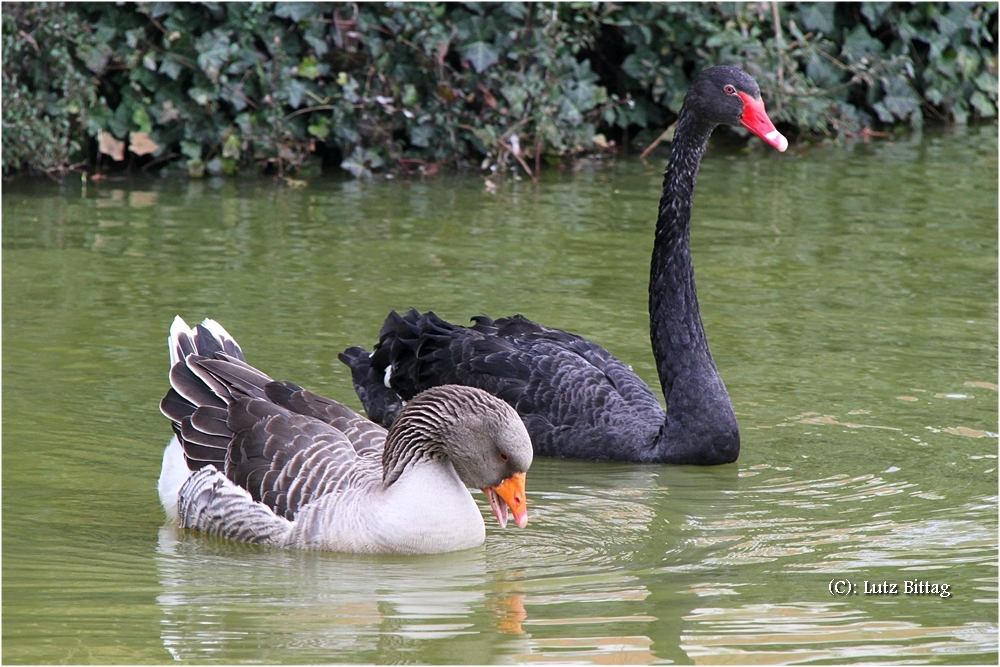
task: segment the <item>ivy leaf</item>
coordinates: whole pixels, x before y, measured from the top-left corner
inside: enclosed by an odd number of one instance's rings
[[[529,11],[528,7],[522,2],[504,2],[502,5],[503,10],[512,17],[519,20],[525,19]]]
[[[912,125],[919,125],[922,120],[920,112],[920,99],[907,82],[898,76],[883,81],[885,95],[881,102],[874,105],[880,119],[884,122],[891,123],[897,119],[905,120],[908,116]]]
[[[962,71],[963,78],[968,79],[972,78],[979,68],[980,58],[976,51],[963,46],[956,47],[956,63]]]
[[[201,145],[199,142],[189,141],[181,141],[180,144],[181,152],[186,156],[193,160],[200,160],[202,151]]]
[[[499,57],[495,50],[488,44],[482,41],[478,41],[461,48],[462,57],[471,63],[477,73],[481,73],[499,60]]]
[[[801,22],[808,30],[821,32],[825,34],[832,32],[834,27],[833,14],[835,7],[832,3],[811,3],[802,7],[800,12]]]
[[[408,82],[404,87],[404,92],[402,100],[402,104],[407,107],[415,106],[419,101],[419,97],[415,86]]]
[[[833,86],[840,82],[841,76],[840,72],[834,68],[828,60],[820,57],[817,53],[810,54],[806,66],[806,72],[810,79],[819,86],[828,88]]]
[[[364,150],[361,146],[357,146],[351,155],[342,161],[341,168],[351,173],[356,178],[370,181],[373,175],[371,169],[365,164],[368,152]]]
[[[99,152],[109,156],[115,161],[124,161],[125,143],[115,138],[111,133],[102,131],[99,135]]]
[[[987,71],[983,71],[974,81],[978,89],[987,93],[991,93],[994,98],[998,94],[998,83],[997,76]]]
[[[889,2],[863,2],[861,5],[861,13],[868,22],[869,26],[873,29],[879,28],[883,22],[883,17],[893,4]]]
[[[500,91],[510,106],[511,113],[515,116],[520,116],[523,112],[524,106],[528,98],[528,92],[522,87],[514,85],[504,85]]]
[[[303,59],[296,69],[296,75],[310,80],[314,80],[319,77],[321,73],[318,65],[316,59],[310,56]]]
[[[318,36],[311,34],[306,34],[303,39],[312,47],[315,52],[317,57],[323,57],[328,52],[329,48],[322,36]]]
[[[995,116],[997,111],[996,105],[992,102],[980,91],[975,91],[971,96],[969,101],[972,107],[976,109],[980,116],[986,118]]]
[[[658,56],[641,44],[640,46],[636,48],[635,52],[626,57],[621,66],[622,71],[635,79],[640,83],[647,84],[655,73],[655,67],[659,62]]]
[[[564,97],[560,105],[558,118],[566,123],[570,126],[577,126],[583,119],[579,110],[572,103],[568,97]]]
[[[328,117],[322,115],[317,122],[308,126],[307,129],[310,134],[321,140],[326,140],[330,134],[330,130],[328,122]]]
[[[574,106],[581,111],[589,111],[597,105],[597,98],[600,92],[599,88],[588,82],[579,82],[574,86],[569,86],[566,92],[566,97],[571,100]]]
[[[345,83],[341,84],[343,96],[346,101],[353,104],[358,103],[361,99],[357,92],[359,84],[353,77],[349,77]],[[338,76],[338,83],[340,80],[340,76]]]
[[[94,46],[86,45],[81,45],[78,49],[78,56],[82,58],[88,69],[95,74],[99,76],[103,74],[109,60],[114,53],[110,46],[102,42]]]
[[[129,151],[140,156],[156,152],[161,147],[145,132],[134,132],[130,134]]]
[[[158,18],[162,16],[170,14],[174,9],[172,2],[153,2],[150,6],[143,8],[140,4],[140,10],[145,10],[146,13],[153,18]]]
[[[209,102],[211,98],[211,92],[200,88],[190,88],[187,94],[201,106],[206,106]]]
[[[431,146],[435,128],[433,125],[419,125],[412,128],[410,132],[410,143],[415,146],[423,148],[427,148]]]
[[[230,134],[224,143],[222,152],[223,158],[231,158],[237,160],[240,158],[241,153],[242,143],[239,136],[235,134]]]
[[[133,110],[132,117],[132,122],[138,129],[140,133],[148,133],[152,131],[151,125],[151,121],[145,107],[137,107]]]
[[[842,48],[842,54],[851,62],[859,62],[865,58],[871,59],[874,56],[881,54],[884,48],[881,42],[877,39],[873,38],[863,26],[859,25],[852,30],[845,38]]]
[[[195,48],[199,53],[197,60],[199,66],[213,83],[219,84],[219,76],[222,68],[229,58],[230,40],[229,34],[217,29],[198,38],[195,42]]]
[[[159,72],[167,76],[173,80],[177,80],[181,73],[182,67],[177,61],[168,55],[162,61],[159,68]]]
[[[283,18],[288,18],[297,23],[304,18],[314,16],[321,13],[324,9],[319,3],[307,2],[278,2],[275,7],[275,16]]]
[[[286,92],[288,96],[288,105],[294,109],[299,108],[302,104],[302,100],[308,90],[306,84],[301,81],[293,79],[289,79],[286,84]]]

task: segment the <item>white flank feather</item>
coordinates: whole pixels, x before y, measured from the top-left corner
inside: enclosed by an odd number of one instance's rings
[[[160,499],[169,520],[175,523],[179,523],[178,504],[178,497],[180,489],[191,473],[184,457],[183,450],[175,435],[164,451],[161,472],[158,482],[158,490]]]

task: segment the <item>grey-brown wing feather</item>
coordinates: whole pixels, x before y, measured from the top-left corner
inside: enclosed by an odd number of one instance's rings
[[[346,407],[287,382],[279,383],[246,363],[238,346],[230,339],[218,339],[205,326],[198,326],[194,335],[178,334],[170,374],[171,388],[161,402],[161,410],[171,421],[190,468],[197,471],[181,488],[179,503],[184,526],[243,541],[273,542],[304,507],[322,496],[380,483],[385,430]]]
[[[296,413],[320,419],[345,434],[359,455],[374,454],[380,456],[383,448],[386,432],[384,428],[340,403],[308,391],[293,383],[285,381],[270,383],[266,388],[267,396],[275,403],[291,410]]]
[[[345,488],[376,483],[381,479],[381,444],[384,440],[384,430],[380,441],[373,437],[367,450],[359,454],[348,434],[314,417],[294,413],[283,407],[264,399],[242,398],[230,406],[228,424],[234,433],[226,466],[226,476],[236,484],[247,489],[254,499],[270,507],[280,516],[293,520],[302,507],[324,495],[339,492]]]

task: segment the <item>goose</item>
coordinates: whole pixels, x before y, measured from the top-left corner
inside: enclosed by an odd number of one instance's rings
[[[172,424],[174,435],[164,453],[158,491],[168,518],[180,526],[236,541],[290,548],[361,553],[434,553],[478,547],[485,541],[485,523],[467,487],[482,488],[501,527],[506,527],[509,510],[520,528],[527,524],[525,480],[533,455],[529,436],[519,416],[509,405],[480,389],[446,384],[423,391],[401,409],[388,431],[341,404],[289,382],[277,382],[245,362],[241,348],[222,326],[209,318],[193,330],[178,316],[170,327],[170,388],[159,407]]]
[[[413,310],[401,316],[394,311],[387,316],[371,355],[359,346],[346,349],[339,357],[351,370],[355,388],[370,418],[389,425],[398,414],[404,402],[429,387],[449,383],[479,387],[508,402],[522,416],[537,455],[584,459],[676,464],[714,465],[735,462],[740,452],[740,433],[731,400],[714,362],[700,315],[689,244],[691,209],[697,173],[711,133],[718,124],[742,126],[782,153],[789,144],[769,119],[755,79],[736,67],[718,66],[703,71],[692,82],[679,115],[659,203],[649,283],[650,337],[666,411],[648,386],[626,365],[600,346],[571,333],[541,325],[519,315],[495,320],[484,316],[472,317],[472,327],[450,324],[432,313]]]

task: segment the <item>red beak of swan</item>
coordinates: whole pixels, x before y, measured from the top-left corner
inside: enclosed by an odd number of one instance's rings
[[[788,140],[777,130],[767,115],[763,101],[759,99],[755,99],[743,92],[738,92],[744,103],[744,109],[741,121],[741,125],[768,144],[775,148],[780,152],[784,152],[788,145]]]

